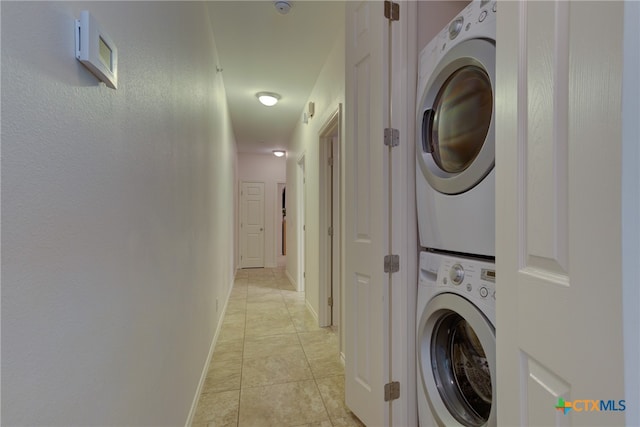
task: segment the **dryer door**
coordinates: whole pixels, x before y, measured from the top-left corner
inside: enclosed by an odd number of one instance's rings
[[[494,401],[496,382],[496,345],[494,328],[477,307],[463,297],[454,294],[442,293],[430,300],[421,318],[418,329],[418,365],[422,383],[433,415],[440,425],[449,426],[496,426],[496,413]]]
[[[495,61],[495,44],[490,41],[482,39],[471,39],[454,46],[448,53],[444,55],[434,70],[427,84],[419,104],[417,121],[418,125],[417,134],[420,141],[417,145],[417,155],[421,170],[430,185],[436,190],[445,194],[459,194],[468,191],[480,182],[493,169],[495,156],[494,105]]]

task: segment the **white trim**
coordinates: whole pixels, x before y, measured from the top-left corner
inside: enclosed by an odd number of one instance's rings
[[[318,315],[313,308],[313,307],[310,303],[305,296],[305,304],[307,308],[315,320],[316,324],[318,323]]]
[[[288,269],[285,269],[285,275],[289,281],[293,286],[297,291],[297,286],[296,281],[292,278]]]
[[[306,192],[304,192],[306,176],[306,153],[303,151],[297,160],[296,177],[296,208],[297,246],[297,257],[298,279],[296,288],[298,292],[304,292],[306,287],[305,281],[306,259],[305,261],[306,251],[306,241],[305,232],[302,228],[306,226],[306,202],[305,204]]]
[[[319,214],[319,278],[318,295],[319,307],[318,319],[320,327],[331,326],[331,311],[339,322],[340,320],[340,299],[341,287],[339,282],[336,287],[337,291],[334,295],[334,307],[330,307],[327,302],[330,294],[328,287],[332,282],[328,276],[331,261],[330,252],[332,239],[328,236],[329,218],[335,210],[331,202],[332,190],[329,185],[332,169],[327,162],[330,149],[329,145],[333,143],[333,136],[337,133],[338,144],[342,143],[342,106],[340,102],[326,120],[318,132],[319,152],[319,194],[321,208]],[[340,211],[333,220],[339,225],[334,228],[334,237],[339,243],[340,239]],[[331,279],[336,280],[335,269]],[[335,266],[338,271],[341,266]],[[340,168],[339,164],[334,167]]]
[[[201,375],[195,394],[185,425],[185,427],[190,427],[192,424],[202,392],[207,375],[209,366],[211,362],[217,341],[221,331],[226,311],[235,282],[235,273],[230,285],[224,306],[218,319],[218,322],[209,350]]]

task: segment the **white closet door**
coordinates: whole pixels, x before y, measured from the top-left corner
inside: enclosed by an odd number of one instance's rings
[[[544,426],[563,425],[624,426],[624,394],[622,324],[621,247],[621,127],[623,2],[534,1],[530,2],[499,2],[498,10],[496,98],[497,112],[496,168],[497,198],[497,307],[498,425]]]
[[[383,262],[387,245],[387,198],[385,190],[383,133],[388,101],[386,95],[387,80],[384,49],[387,23],[383,11],[383,2],[346,2],[346,93],[345,114],[346,124],[345,153],[346,221],[344,230],[346,250],[345,257],[345,320],[346,348],[345,391],[347,406],[368,426],[381,426],[387,423],[388,404],[384,403],[384,384],[388,369],[385,359],[388,352],[388,318],[385,289],[388,277],[384,270]]]

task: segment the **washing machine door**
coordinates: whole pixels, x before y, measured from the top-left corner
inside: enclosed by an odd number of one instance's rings
[[[417,118],[418,130],[417,156],[420,168],[426,179],[435,190],[445,194],[461,194],[471,189],[484,179],[494,166],[495,158],[494,101],[495,65],[495,45],[492,41],[483,39],[470,39],[455,46],[442,57],[428,81],[418,105]]]
[[[492,325],[477,307],[463,297],[455,294],[444,293],[436,296],[428,303],[418,327],[418,368],[422,384],[434,418],[441,426],[496,426],[496,411],[494,401],[496,394],[496,350],[495,331]]]

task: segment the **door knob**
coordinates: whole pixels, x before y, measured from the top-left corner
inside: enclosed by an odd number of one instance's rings
[[[263,231],[263,228],[260,228],[260,231]]]

